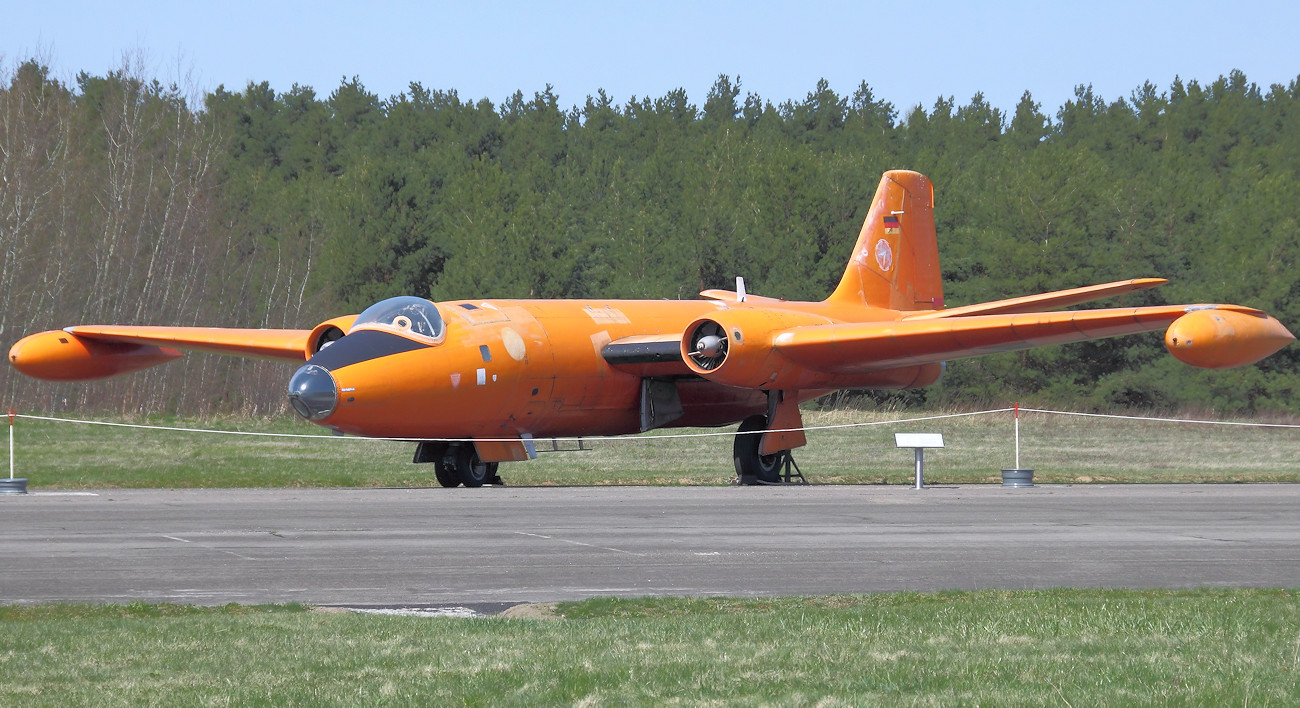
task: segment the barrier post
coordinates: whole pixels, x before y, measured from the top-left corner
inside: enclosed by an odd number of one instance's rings
[[[1019,405],[1017,401],[1014,405],[1014,445],[1015,467],[1010,469],[1002,469],[1003,486],[1017,488],[1034,487],[1032,479],[1034,470],[1021,467],[1020,456],[1019,411]]]
[[[16,413],[11,407],[8,411],[9,433],[9,479],[0,480],[0,494],[27,494],[26,486],[27,480],[23,478],[15,478],[14,455],[14,426]]]

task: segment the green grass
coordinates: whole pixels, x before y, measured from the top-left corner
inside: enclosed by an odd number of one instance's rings
[[[195,705],[367,705],[388,703],[454,705],[1074,705],[1188,704],[1205,705],[1294,705],[1300,695],[1300,592],[1283,590],[1124,591],[1058,590],[1034,592],[967,592],[761,599],[601,599],[559,605],[559,619],[475,619],[387,617],[306,611],[300,607],[179,608],[142,605],[115,607],[52,606],[0,608],[0,705],[131,705],[157,703]]]
[[[433,486],[431,466],[410,464],[414,444],[345,438],[265,438],[94,426],[20,419],[16,428],[16,475],[28,478],[30,488],[382,486]],[[1073,417],[1028,413],[1021,418],[1021,466],[1034,468],[1037,483],[1133,482],[1300,482],[1300,429],[1219,426]],[[796,451],[796,461],[813,483],[910,484],[913,478],[912,452],[894,447],[893,432],[943,432],[947,448],[926,452],[927,481],[932,484],[1000,483],[1000,469],[1014,465],[1013,420],[1009,413],[909,423],[891,422],[909,415],[844,411],[805,414],[807,426],[876,423],[880,425],[809,431],[809,446]],[[613,484],[724,485],[734,477],[730,436],[665,438],[667,434],[728,432],[713,430],[658,431],[644,436],[586,442],[586,452],[545,452],[535,461],[502,465],[502,475],[511,485],[594,485]],[[170,425],[317,435],[321,429],[287,417],[271,420],[166,421]],[[538,441],[544,451],[550,441]]]

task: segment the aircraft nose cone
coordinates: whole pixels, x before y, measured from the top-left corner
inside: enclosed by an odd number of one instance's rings
[[[327,418],[334,410],[338,401],[337,387],[333,377],[327,369],[315,364],[306,364],[298,369],[289,382],[289,401],[297,413],[307,420],[315,422]]]

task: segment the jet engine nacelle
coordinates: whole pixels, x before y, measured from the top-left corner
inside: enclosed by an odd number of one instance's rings
[[[778,334],[793,327],[828,324],[827,318],[804,313],[765,309],[730,309],[696,320],[687,327],[680,346],[683,359],[693,372],[711,381],[726,385],[751,388],[774,389],[793,387],[796,383],[792,379],[803,371],[773,349],[773,339]]]
[[[313,355],[344,336],[356,320],[357,315],[349,315],[328,320],[316,326],[309,335],[306,341],[304,361],[310,359]]]
[[[35,378],[51,381],[76,381],[100,379],[137,371],[181,357],[181,352],[171,348],[150,345],[100,341],[79,337],[61,330],[53,330],[30,335],[14,344],[9,353],[11,364],[21,372]]]
[[[1276,319],[1261,313],[1252,313],[1208,307],[1201,309],[1193,309],[1173,322],[1166,331],[1165,344],[1171,354],[1184,363],[1201,368],[1221,369],[1247,365],[1265,358],[1294,340],[1294,336]]]

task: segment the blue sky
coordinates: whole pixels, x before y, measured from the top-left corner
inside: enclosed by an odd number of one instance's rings
[[[861,80],[902,112],[919,103],[931,107],[938,96],[952,96],[962,105],[978,90],[995,106],[1010,112],[1027,89],[1050,115],[1083,83],[1108,100],[1126,96],[1146,79],[1165,90],[1175,76],[1207,82],[1238,68],[1262,88],[1300,76],[1300,2],[947,2],[909,3],[847,2],[614,2],[278,2],[48,2],[15,3],[0,13],[0,68],[32,56],[44,58],[58,76],[69,79],[81,69],[97,75],[122,66],[125,54],[143,58],[145,73],[169,82],[188,75],[198,89],[242,89],[249,80],[266,81],[282,92],[297,82],[327,96],[346,77],[356,76],[382,98],[404,91],[411,81],[498,103],[517,89],[529,96],[551,84],[566,108],[602,88],[620,104],[635,96],[658,97],[679,87],[699,106],[719,73],[740,77],[742,88],[775,103],[803,99],[822,77],[841,95],[851,95]]]

